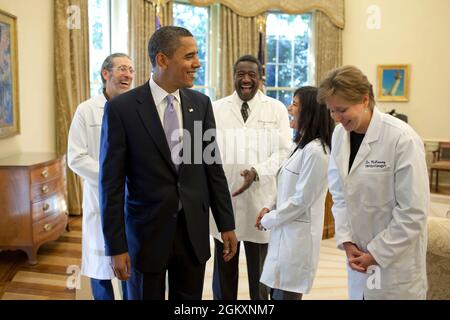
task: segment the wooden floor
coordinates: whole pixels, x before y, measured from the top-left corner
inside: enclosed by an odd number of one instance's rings
[[[38,252],[38,264],[34,266],[28,264],[26,260],[26,255],[20,251],[8,251],[0,252],[0,299],[5,300],[75,300],[75,290],[71,290],[67,288],[67,282],[70,276],[67,272],[69,266],[74,265],[79,266],[81,259],[81,218],[76,218],[70,220],[71,231],[65,233],[56,241],[50,242],[42,246]]]
[[[431,193],[441,194],[446,195],[450,195],[450,187],[446,186],[439,186],[439,190],[437,192],[435,189],[434,184],[430,190]]]
[[[20,251],[9,252],[11,251],[0,252],[0,300],[54,300],[58,299],[71,300],[76,299],[75,290],[67,289],[67,283],[70,275],[66,269],[71,265],[80,266],[81,254],[81,218],[72,218],[70,222],[71,231],[66,233],[56,241],[45,244],[38,252],[38,264],[34,266],[27,265],[26,255]],[[345,254],[337,249],[333,238],[322,241],[318,271],[310,294],[305,295],[303,299],[347,299],[347,277],[345,267]],[[239,267],[240,271],[238,294],[238,299],[249,299],[244,249],[242,247]],[[212,274],[213,258],[207,263],[203,298],[207,300],[212,299]],[[450,187],[440,187],[439,194],[450,195]],[[77,296],[87,297],[90,293],[86,292]]]

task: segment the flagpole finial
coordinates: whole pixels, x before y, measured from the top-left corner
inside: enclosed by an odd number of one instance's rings
[[[263,32],[265,31],[266,19],[266,14],[263,13],[263,14],[258,15],[256,18],[256,22],[258,26],[259,30],[259,32]]]
[[[155,22],[155,30],[158,30],[162,25],[162,8],[166,3],[166,1],[162,0],[154,0],[152,3],[155,8],[156,13]]]
[[[156,13],[159,14],[161,10],[162,4],[163,6],[162,0],[157,0],[153,2],[153,5],[156,9]]]

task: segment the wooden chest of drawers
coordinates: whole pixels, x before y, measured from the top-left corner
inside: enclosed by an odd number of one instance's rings
[[[65,176],[65,157],[57,158],[54,154],[44,153],[24,153],[6,158],[0,159],[0,250],[21,250],[25,251],[31,264],[37,264],[37,252],[40,246],[48,241],[55,240],[64,232],[68,221],[66,181]]]

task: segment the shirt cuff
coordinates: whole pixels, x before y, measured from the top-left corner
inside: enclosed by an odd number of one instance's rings
[[[270,211],[270,212],[264,215],[261,221],[261,225],[266,229],[269,230],[275,226],[276,225],[277,215],[276,211]]]

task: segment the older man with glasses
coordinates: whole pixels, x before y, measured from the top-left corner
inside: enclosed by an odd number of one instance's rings
[[[103,93],[93,97],[78,106],[70,127],[68,142],[68,166],[84,180],[83,199],[82,244],[82,259],[81,274],[90,278],[92,293],[95,300],[114,300],[114,295],[112,281],[115,277],[111,264],[111,258],[105,255],[105,243],[102,230],[99,205],[98,186],[99,165],[98,161],[100,137],[104,107],[106,102],[130,89],[134,72],[130,58],[126,54],[116,53],[107,57],[102,65],[101,74],[103,85]],[[126,284],[122,282],[123,299],[133,298],[139,298],[139,291],[135,285],[139,285],[139,281],[130,281],[129,285],[134,285],[135,290],[127,290]]]

